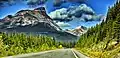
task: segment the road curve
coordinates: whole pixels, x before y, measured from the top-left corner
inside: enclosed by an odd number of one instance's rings
[[[89,58],[80,53],[75,50],[71,49],[60,49],[58,50],[54,50],[42,52],[36,53],[25,54],[21,55],[14,56],[4,57],[7,58]]]

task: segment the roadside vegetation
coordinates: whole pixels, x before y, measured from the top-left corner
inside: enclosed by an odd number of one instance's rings
[[[119,56],[120,58],[120,4],[119,0],[114,5],[113,7],[109,7],[108,13],[105,21],[104,19],[101,24],[94,26],[96,27],[91,27],[88,31],[88,32],[82,35],[77,43],[75,47],[81,52],[88,56],[90,56],[92,58],[117,58]]]
[[[69,47],[67,48],[74,46],[72,43],[68,42],[64,43],[66,42],[56,42],[55,39],[54,39],[51,37],[46,36],[36,35],[36,36],[31,34],[29,35],[22,33],[12,33],[8,34],[4,33],[0,33],[0,57],[11,56],[21,54],[37,52],[43,51],[56,49],[60,49],[65,47]]]

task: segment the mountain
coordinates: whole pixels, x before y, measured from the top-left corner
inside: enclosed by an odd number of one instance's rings
[[[54,23],[53,22],[49,16],[47,16],[47,15],[44,8],[37,8],[39,9],[31,10],[22,10],[16,13],[15,16],[9,15],[2,20],[2,22],[0,22],[0,29],[6,30],[9,31],[26,32],[42,32],[49,31],[53,31],[62,30],[58,27],[60,26],[58,26]],[[37,25],[38,27],[39,28],[36,27]],[[26,29],[28,30],[23,30]],[[30,28],[32,29],[29,29]]]
[[[117,0],[116,4],[115,4],[111,7],[109,7],[108,12],[106,18],[106,20],[103,20],[101,24],[97,25],[96,26],[89,29],[88,30],[85,34],[81,36],[77,44],[76,43],[76,47],[80,49],[81,51],[90,56],[92,57],[90,58],[119,58],[120,54],[120,0]]]
[[[77,39],[77,38],[76,36],[66,32],[63,32],[61,28],[55,23],[54,23],[52,19],[47,15],[44,7],[39,7],[41,8],[37,8],[33,10],[22,10],[16,13],[14,16],[10,15],[7,16],[1,20],[0,21],[0,31],[3,32],[24,32],[28,33],[41,34],[51,36],[55,38],[60,40],[61,39],[65,40],[69,39],[67,40],[71,39],[69,40],[73,39]],[[68,38],[64,38],[67,36],[69,36]]]
[[[75,35],[80,36],[85,33],[87,32],[87,28],[83,26],[79,26],[74,29],[72,30],[65,30],[68,32]]]

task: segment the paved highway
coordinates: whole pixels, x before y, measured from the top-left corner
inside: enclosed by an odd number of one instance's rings
[[[37,53],[33,53],[20,55],[15,56],[5,57],[6,58],[88,58],[88,57],[80,53],[75,50],[71,49],[60,49],[58,50],[54,50],[42,52]]]

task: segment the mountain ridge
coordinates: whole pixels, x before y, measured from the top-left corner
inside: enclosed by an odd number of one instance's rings
[[[22,10],[16,13],[14,16],[10,15],[6,16],[3,20],[0,21],[0,31],[3,32],[24,32],[29,33],[29,32],[34,34],[37,33],[46,35],[54,37],[59,40],[60,39],[66,40],[66,39],[70,40],[68,39],[72,40],[70,39],[74,40],[75,39],[76,41],[77,37],[78,36],[65,32],[66,31],[62,31],[62,29],[55,23],[54,23],[52,19],[47,15],[44,7],[39,7],[41,8],[37,8],[33,10]],[[67,39],[66,36],[69,36]]]

